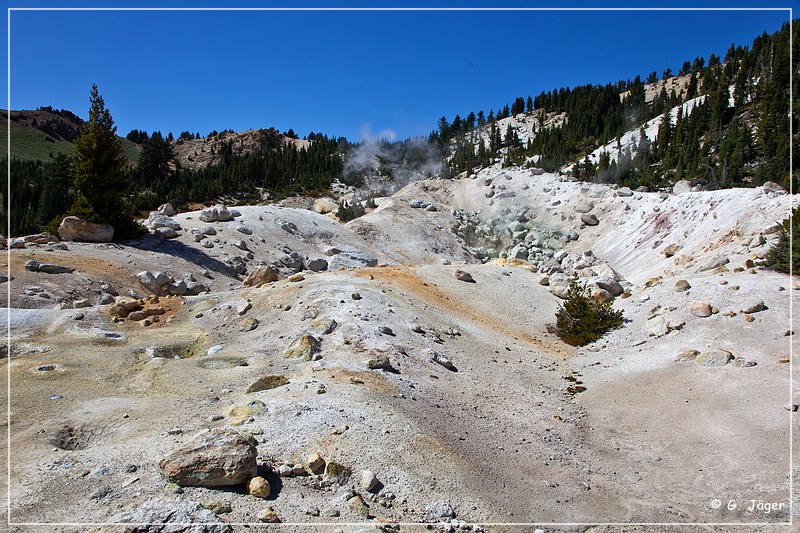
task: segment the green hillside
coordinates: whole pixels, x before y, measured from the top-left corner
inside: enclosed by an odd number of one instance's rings
[[[21,160],[32,161],[36,160],[45,161],[52,161],[51,155],[62,153],[68,156],[75,156],[75,150],[72,143],[61,139],[55,139],[40,130],[19,122],[11,121],[11,157]],[[0,154],[9,154],[8,139],[8,116],[6,111],[0,111]],[[132,164],[137,164],[140,148],[136,144],[124,138],[120,137],[125,155]]]

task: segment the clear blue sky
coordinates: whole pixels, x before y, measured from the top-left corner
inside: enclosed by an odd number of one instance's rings
[[[789,17],[788,11],[388,11],[11,11],[11,108],[29,109],[47,105],[70,110],[85,118],[88,114],[88,95],[92,83],[97,83],[122,136],[132,129],[178,133],[184,130],[206,134],[212,130],[275,127],[281,131],[291,128],[302,137],[312,131],[359,140],[366,133],[385,136],[392,132],[399,138],[427,134],[436,127],[437,117],[489,110],[554,87],[612,82],[670,68],[677,72],[683,62],[715,53],[723,57],[731,42],[748,46],[759,33],[776,31]],[[5,7],[94,6],[120,7],[124,3],[13,1]],[[725,7],[800,7],[797,0],[775,4],[730,2]],[[161,7],[214,6],[203,2],[150,3]],[[625,3],[619,2],[590,5],[656,7],[652,2]],[[517,1],[504,4],[511,7],[541,7],[549,4]],[[717,6],[721,3],[678,3],[665,1],[659,5]],[[480,6],[476,1],[466,0],[458,6]],[[149,4],[133,2],[126,5],[142,7]],[[409,6],[408,2],[394,2],[392,6]]]

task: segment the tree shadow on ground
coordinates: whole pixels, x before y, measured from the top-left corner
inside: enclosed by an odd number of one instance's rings
[[[238,276],[230,266],[223,262],[194,247],[188,245],[176,239],[166,239],[162,240],[157,238],[154,235],[150,234],[139,239],[123,241],[121,245],[143,251],[147,251],[159,253],[174,257],[178,257],[205,269],[238,281],[240,281]]]

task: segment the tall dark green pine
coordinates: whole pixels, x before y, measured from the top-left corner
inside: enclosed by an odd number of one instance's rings
[[[43,226],[57,216],[62,215],[67,211],[73,201],[74,193],[70,195],[70,187],[73,182],[73,168],[71,158],[62,153],[58,153],[53,158],[53,162],[44,169],[44,182],[37,215],[37,222]]]
[[[99,222],[110,224],[115,230],[115,238],[123,239],[142,235],[139,227],[133,220],[125,198],[129,190],[130,184],[127,163],[120,141],[116,135],[116,127],[109,111],[105,106],[104,101],[95,83],[90,91],[90,103],[89,120],[83,124],[80,135],[74,143],[76,152],[75,171],[75,184],[81,195],[78,201],[77,209]]]

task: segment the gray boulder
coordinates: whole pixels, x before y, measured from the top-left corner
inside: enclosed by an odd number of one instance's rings
[[[277,281],[279,279],[277,271],[272,266],[261,266],[252,271],[245,279],[243,282],[245,286],[254,286],[260,284]]]
[[[144,224],[148,229],[154,229],[162,227],[167,228],[171,228],[175,230],[181,230],[181,225],[172,218],[158,211],[152,211]]]
[[[153,232],[156,238],[161,239],[169,239],[176,238],[178,235],[174,228],[167,227],[157,227]]]
[[[597,219],[596,215],[592,214],[583,214],[580,218],[583,223],[588,226],[596,226],[599,224],[599,220]]]
[[[257,474],[257,450],[249,441],[231,429],[223,428],[200,431],[191,442],[161,460],[159,465],[168,480],[182,486],[215,487],[236,485],[244,483]]]
[[[686,193],[691,192],[691,183],[687,180],[681,180],[676,182],[673,188],[673,193],[677,195]]]
[[[431,504],[426,507],[426,512],[433,517],[437,519],[450,519],[456,516],[454,511],[452,507],[449,503],[443,501],[439,501]]]
[[[222,222],[231,220],[233,217],[230,212],[224,205],[219,204],[212,207],[202,210],[199,216],[199,219],[204,222],[212,222],[217,221]]]
[[[787,190],[780,185],[776,183],[771,181],[767,181],[762,187],[765,193],[771,193],[781,195],[787,194]]]
[[[158,207],[157,212],[168,217],[175,216],[177,213],[170,203],[165,203]]]
[[[549,282],[550,292],[559,298],[566,300],[570,285],[570,277],[566,274],[557,272],[550,275]]]
[[[606,276],[601,276],[593,280],[594,284],[598,287],[609,292],[609,293],[615,297],[620,296],[624,291],[624,289],[620,283],[616,280],[610,277]]]
[[[307,259],[307,263],[306,265],[308,269],[313,272],[319,272],[324,271],[328,269],[328,264],[327,260],[320,258],[313,259]]]
[[[58,229],[58,234],[61,239],[65,241],[90,242],[111,242],[114,234],[114,228],[106,224],[100,224],[89,222],[74,216],[64,217]]]

